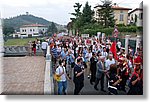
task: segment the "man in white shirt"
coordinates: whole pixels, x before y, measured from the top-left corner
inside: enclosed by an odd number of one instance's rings
[[[60,59],[59,64],[59,66],[56,70],[55,74],[59,76],[60,76],[60,80],[58,82],[58,94],[60,95],[64,93],[66,96],[67,82],[67,76],[66,71],[64,66],[65,62],[66,61],[61,61]]]
[[[44,53],[44,57],[46,57],[47,49],[48,43],[44,40],[42,43],[42,49]]]
[[[112,54],[110,54],[109,57],[110,58],[106,60],[105,66],[106,70],[109,70],[110,69],[110,65],[113,64],[115,64],[116,63],[114,59]]]

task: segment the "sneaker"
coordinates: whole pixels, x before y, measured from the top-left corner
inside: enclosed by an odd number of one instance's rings
[[[90,79],[90,76],[88,74],[87,78]]]

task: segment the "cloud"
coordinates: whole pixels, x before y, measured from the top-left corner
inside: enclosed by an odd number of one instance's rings
[[[0,7],[0,9],[2,8],[2,10],[0,12],[3,11],[3,17],[6,18],[19,15],[24,13],[28,11],[31,14],[45,18],[48,20],[53,21],[58,23],[63,24],[70,21],[70,19],[68,19],[72,16],[69,13],[75,12],[74,11],[73,5],[77,2],[81,3],[84,6],[86,2],[87,1],[88,1],[91,6],[92,4],[92,10],[95,5],[96,7],[96,4],[101,4],[101,2],[100,0],[0,0],[0,4],[2,7]],[[119,6],[132,7],[138,7],[139,3],[143,0],[112,0],[113,2],[120,3]]]

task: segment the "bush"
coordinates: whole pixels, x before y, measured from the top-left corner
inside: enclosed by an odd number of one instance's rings
[[[143,32],[143,27],[137,27],[138,31]]]
[[[96,28],[98,29],[94,28],[96,29],[85,29],[80,33],[85,34],[90,34],[90,36],[95,35],[97,35],[97,32],[102,32],[106,34],[108,37],[108,35],[112,35],[112,33],[114,29],[115,28],[100,28],[102,29]],[[132,26],[124,27],[126,26],[122,27],[118,27],[119,32],[132,32],[137,33],[135,32],[143,31],[143,27]]]
[[[117,24],[118,27],[125,27],[124,23],[120,24]]]

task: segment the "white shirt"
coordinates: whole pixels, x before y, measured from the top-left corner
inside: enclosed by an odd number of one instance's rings
[[[118,42],[117,43],[118,48],[121,48],[121,42],[120,41]]]
[[[113,64],[115,64],[115,60],[113,58],[112,60],[108,59],[107,58],[105,65],[106,69],[109,70],[110,69],[110,65]]]
[[[61,78],[60,82],[61,81],[66,81],[66,74],[65,67],[59,66],[56,70],[56,74],[59,75],[62,73],[63,73],[64,70],[64,74],[63,74],[60,76]]]
[[[56,44],[57,45],[61,43],[58,41],[55,42]]]
[[[132,64],[130,60],[128,60],[128,67],[131,68],[132,68]]]
[[[86,58],[87,56],[87,59],[89,62],[92,56],[92,53],[87,52],[85,56]]]
[[[106,59],[108,55],[108,53],[106,52],[101,52],[101,54],[103,57],[104,55]]]
[[[48,43],[46,42],[42,42],[42,49],[46,49],[48,45]]]
[[[57,52],[61,52],[61,47],[57,47]]]

